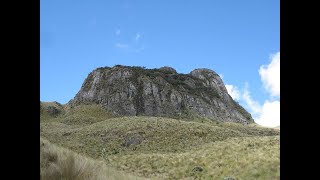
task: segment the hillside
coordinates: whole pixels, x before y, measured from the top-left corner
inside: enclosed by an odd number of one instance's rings
[[[56,117],[61,114],[64,113],[65,109],[65,106],[57,102],[41,102],[40,100],[40,118],[44,119],[49,118]]]
[[[79,105],[73,108],[63,107],[64,111],[57,116],[42,118],[40,125],[40,135],[53,143],[85,156],[98,160],[117,170],[143,177],[166,179],[178,179],[199,177],[205,179],[232,177],[236,179],[279,179],[279,152],[279,131],[271,128],[262,128],[254,124],[244,125],[237,123],[223,123],[204,118],[192,121],[188,120],[181,120],[162,117],[136,116],[116,116],[99,105]]]
[[[187,74],[177,73],[172,67],[164,67],[157,69],[147,69],[142,67],[117,65],[111,68],[107,67],[97,68],[88,75],[79,91],[76,95],[67,105],[71,108],[85,104],[98,104],[109,110],[113,115],[132,116],[143,116],[166,117],[178,119],[180,118],[185,119],[191,117],[205,117],[212,120],[224,122],[235,122],[245,124],[249,124],[254,122],[250,114],[236,102],[232,98],[228,93],[222,80],[217,73],[209,69],[196,69]]]
[[[146,178],[138,177],[130,174],[118,171],[113,168],[107,166],[101,161],[95,160],[73,152],[69,150],[55,145],[43,138],[40,138],[40,168],[41,172],[40,179],[45,180],[66,179],[89,180],[121,180],[126,179],[131,180],[142,180]]]

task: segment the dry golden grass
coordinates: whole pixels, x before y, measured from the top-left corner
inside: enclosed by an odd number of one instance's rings
[[[229,138],[236,137],[278,135],[277,131],[272,129],[249,127],[236,124],[215,125],[204,123],[180,121],[174,119],[155,117],[120,117],[108,119],[88,125],[68,125],[63,123],[63,119],[56,119],[60,122],[53,122],[41,123],[41,135],[52,142],[71,149],[75,152],[85,154],[93,158],[99,158],[103,149],[105,149],[109,155],[143,152],[149,153],[152,152],[184,152],[192,148],[201,146],[207,143],[218,141],[222,141]]]
[[[265,128],[255,124],[245,126],[235,123],[220,123],[201,120],[195,121],[188,121],[159,117],[114,117],[97,105],[87,105],[68,110],[63,114],[55,118],[51,117],[40,123],[40,134],[51,142],[68,149],[61,150],[55,146],[43,147],[41,164],[43,176],[48,178],[66,176],[75,177],[79,176],[94,179],[106,177],[124,179],[136,178],[127,174],[132,174],[153,179],[157,178],[164,179],[223,179],[227,177],[232,177],[236,179],[279,179],[280,167],[280,156],[279,131],[272,128]],[[92,175],[92,171],[97,175],[104,175],[100,177]],[[121,174],[126,176],[117,177]]]
[[[137,172],[142,176],[153,178],[157,177],[163,179],[223,179],[229,177],[239,180],[254,179],[272,180],[276,179],[280,179],[280,140],[279,136],[267,136],[263,137],[248,137],[232,138],[225,140],[206,144],[198,148],[193,149],[183,153],[141,153],[126,155],[119,155],[111,156],[109,160],[108,159],[109,164],[128,172]]]
[[[87,157],[82,156],[64,148],[58,147],[52,144],[48,141],[40,137],[40,156],[41,178],[43,180],[125,180],[123,179],[134,180],[145,179],[122,172],[117,171],[112,168],[106,166],[103,162],[91,159]]]

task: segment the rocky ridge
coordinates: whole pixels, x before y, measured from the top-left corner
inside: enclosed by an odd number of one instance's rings
[[[217,73],[212,70],[203,68],[193,70],[188,74],[182,74],[170,67],[164,67],[157,69],[147,69],[143,67],[117,65],[113,67],[104,67],[98,68],[92,71],[85,80],[80,90],[76,95],[67,105],[71,108],[81,104],[99,104],[109,110],[116,115],[134,116],[138,115],[151,116],[162,116],[175,118],[195,116],[200,116],[219,121],[228,122],[235,122],[245,124],[253,123],[254,121],[249,113],[235,101],[232,98],[228,93],[222,80]]]

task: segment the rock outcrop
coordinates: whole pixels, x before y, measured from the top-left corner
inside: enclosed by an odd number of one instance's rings
[[[227,122],[236,122],[246,124],[254,122],[251,116],[246,110],[233,100],[227,91],[223,82],[217,73],[209,69],[196,69],[188,74],[178,74],[175,69],[168,67],[163,67],[159,69],[146,69],[142,67],[134,67],[117,65],[111,68],[110,67],[98,68],[90,73],[84,82],[80,90],[73,99],[68,104],[71,108],[80,104],[89,104],[94,103],[99,104],[112,111],[112,114],[132,116],[138,115],[153,116],[163,116],[176,118],[186,114],[194,114],[216,120]]]

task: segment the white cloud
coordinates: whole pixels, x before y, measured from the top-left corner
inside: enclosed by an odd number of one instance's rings
[[[233,85],[227,84],[225,86],[229,94],[233,99],[238,101],[239,100],[241,104],[245,105],[248,109],[248,110],[252,115],[254,119],[256,119],[255,117],[259,115],[261,112],[261,106],[257,101],[253,100],[248,89],[248,83],[245,83],[245,88],[240,91],[238,87]]]
[[[266,65],[262,65],[259,70],[259,74],[262,82],[265,88],[270,95],[268,99],[262,105],[251,97],[250,92],[248,88],[248,83],[246,83],[244,89],[241,91],[235,86],[228,84],[226,86],[228,92],[233,99],[238,100],[246,106],[247,106],[248,110],[252,115],[255,120],[255,122],[263,126],[271,127],[275,127],[280,125],[280,100],[269,100],[275,97],[280,99],[280,52],[279,52],[271,56],[271,60],[270,64]]]
[[[143,44],[139,41],[141,38],[141,34],[139,32],[135,34],[134,39],[131,39],[131,41],[127,41],[120,43],[115,43],[115,47],[118,48],[122,49],[125,51],[123,52],[138,53],[144,50],[145,48]],[[117,29],[115,32],[116,35],[120,35],[121,32],[120,29]]]
[[[280,52],[277,53],[271,56],[271,63],[267,65],[262,65],[259,70],[259,73],[261,77],[261,79],[265,88],[271,95],[272,96],[280,96]]]
[[[223,78],[223,74],[217,74],[219,75],[222,80]]]
[[[117,36],[120,35],[121,31],[122,30],[118,29],[115,31],[115,33]]]
[[[227,85],[225,85],[228,92],[231,97],[235,100],[239,100],[240,98],[240,93],[237,87],[234,87],[236,86],[225,84]]]
[[[280,125],[280,101],[274,101],[270,102],[267,100],[263,105],[260,116],[256,119],[256,123],[257,123],[263,126],[271,127],[275,127],[279,125]]]
[[[117,43],[114,45],[118,48],[125,49],[129,47],[129,46],[130,45],[121,43]]]
[[[258,116],[261,112],[261,106],[257,101],[253,100],[248,89],[248,83],[246,83],[245,88],[241,96],[241,98],[247,105],[250,109],[252,113],[253,117]]]
[[[275,127],[279,125],[280,125],[280,101],[277,100],[273,101],[266,100],[262,105],[251,97],[250,92],[248,89],[247,83],[243,92],[239,92],[240,96],[240,100],[248,107],[248,110],[252,115],[255,120],[255,122],[259,124],[260,125],[268,127]]]
[[[135,40],[138,41],[141,36],[140,33],[137,33],[135,37]]]
[[[143,51],[145,49],[143,45],[142,47],[129,50],[131,51],[129,52],[133,52],[137,53]]]
[[[139,53],[140,52],[144,50],[145,48],[144,46],[138,47],[137,48],[130,46],[132,45],[121,43],[117,43],[116,42],[115,47],[125,50],[125,52]]]

